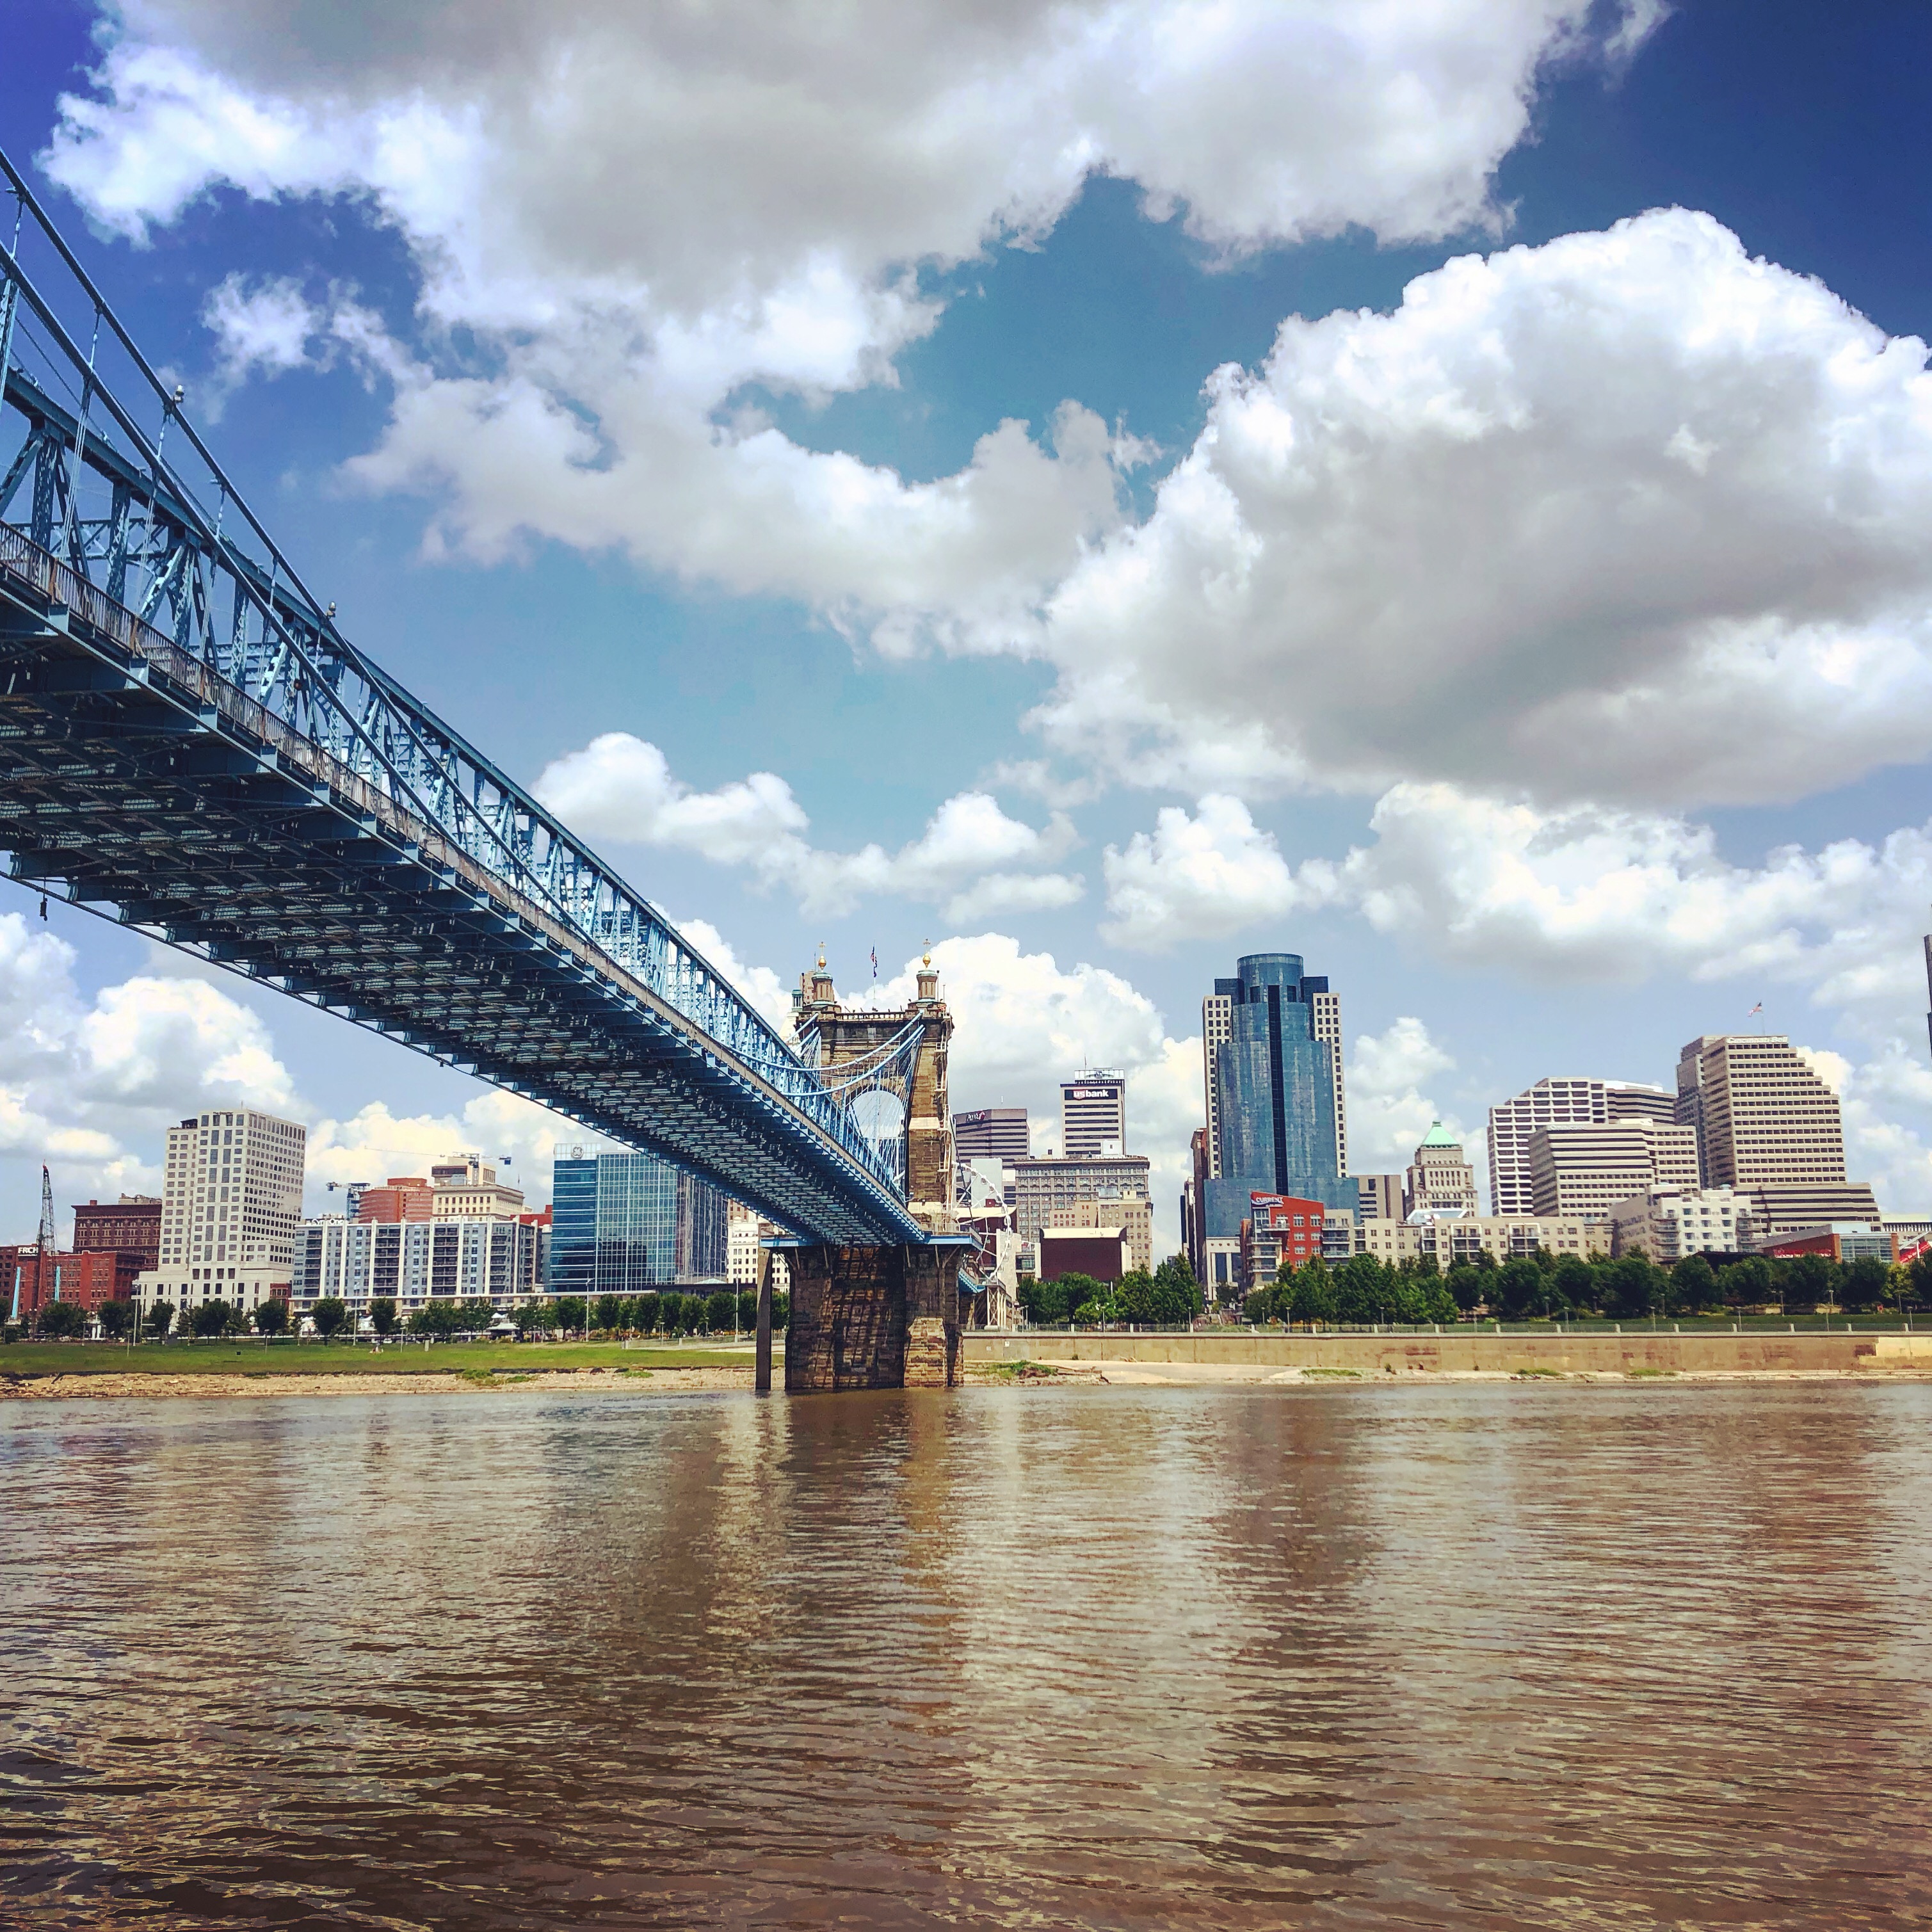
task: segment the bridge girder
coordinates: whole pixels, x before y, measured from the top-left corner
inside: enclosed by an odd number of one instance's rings
[[[917,1241],[922,1232],[898,1200],[766,1082],[587,942],[440,841],[312,747],[304,760],[248,731],[247,700],[198,670],[190,686],[63,604],[47,586],[58,560],[33,556],[17,538],[0,548],[0,847],[15,878],[59,887],[65,897],[536,1100],[599,1133],[673,1159],[784,1225],[829,1241]]]

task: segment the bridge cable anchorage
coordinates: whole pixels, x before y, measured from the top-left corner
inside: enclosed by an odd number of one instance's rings
[[[904,1135],[878,1131],[868,1096],[904,1096],[904,1049],[867,1054],[864,1067],[820,1070],[611,866],[508,774],[355,645],[254,510],[48,216],[9,156],[0,158],[16,214],[0,262],[0,851],[23,883],[62,884],[70,901],[477,1071],[618,1142],[660,1153],[801,1234],[830,1240],[920,1242],[926,1232],[907,1208]]]

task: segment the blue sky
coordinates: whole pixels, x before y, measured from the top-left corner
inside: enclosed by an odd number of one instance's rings
[[[1923,374],[1932,188],[1913,167],[1932,23],[1919,9],[1540,0],[845,10],[721,4],[698,21],[612,5],[386,8],[170,0],[103,10],[60,0],[8,25],[0,133],[272,526],[367,648],[546,796],[769,1001],[823,940],[842,985],[893,978],[930,939],[960,1013],[956,1103],[1052,1105],[1054,1080],[1087,1054],[1130,1066],[1131,1138],[1156,1160],[1165,1219],[1198,1110],[1199,996],[1241,951],[1298,950],[1343,993],[1358,1167],[1396,1165],[1435,1114],[1475,1131],[1486,1105],[1546,1073],[1669,1082],[1683,1040],[1763,1020],[1817,1052],[1845,1095],[1854,1168],[1899,1213],[1932,1210],[1932,1100],[1918,942],[1932,884],[1920,759],[1932,708],[1922,495],[1932,488],[1932,394]],[[162,1124],[216,1093],[293,1107],[317,1128],[314,1188],[494,1138],[541,1193],[549,1123],[391,1046],[57,909],[0,935],[14,1006],[40,1046],[0,1071],[16,1222],[46,1147],[64,1195],[153,1184]]]

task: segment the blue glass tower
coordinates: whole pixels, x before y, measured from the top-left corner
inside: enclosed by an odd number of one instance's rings
[[[1222,1175],[1204,1183],[1203,1232],[1211,1238],[1234,1238],[1254,1192],[1276,1192],[1318,1201],[1334,1210],[1357,1208],[1357,1187],[1338,1171],[1334,1059],[1328,1042],[1316,1036],[1312,996],[1330,991],[1327,976],[1305,975],[1300,956],[1269,953],[1239,959],[1235,978],[1216,981],[1216,994],[1230,1000],[1228,1036],[1215,1047],[1214,1071],[1220,1126]]]
[[[555,1294],[628,1294],[678,1282],[722,1281],[726,1272],[727,1198],[716,1189],[650,1154],[604,1151],[596,1155],[559,1156],[554,1162],[550,1287]]]

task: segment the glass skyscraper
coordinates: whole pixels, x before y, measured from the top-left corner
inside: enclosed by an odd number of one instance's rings
[[[1355,1210],[1358,1190],[1344,1175],[1339,1081],[1339,1005],[1325,976],[1306,975],[1301,956],[1284,953],[1251,955],[1238,960],[1234,978],[1216,982],[1215,1001],[1226,1002],[1210,1050],[1210,1118],[1218,1133],[1216,1173],[1202,1183],[1204,1234],[1225,1240],[1237,1236],[1253,1192],[1274,1192],[1321,1202],[1330,1210]]]
[[[722,1192],[650,1154],[626,1151],[591,1154],[560,1149],[554,1164],[549,1287],[554,1294],[628,1294],[676,1283],[721,1282],[726,1277],[728,1198]]]

